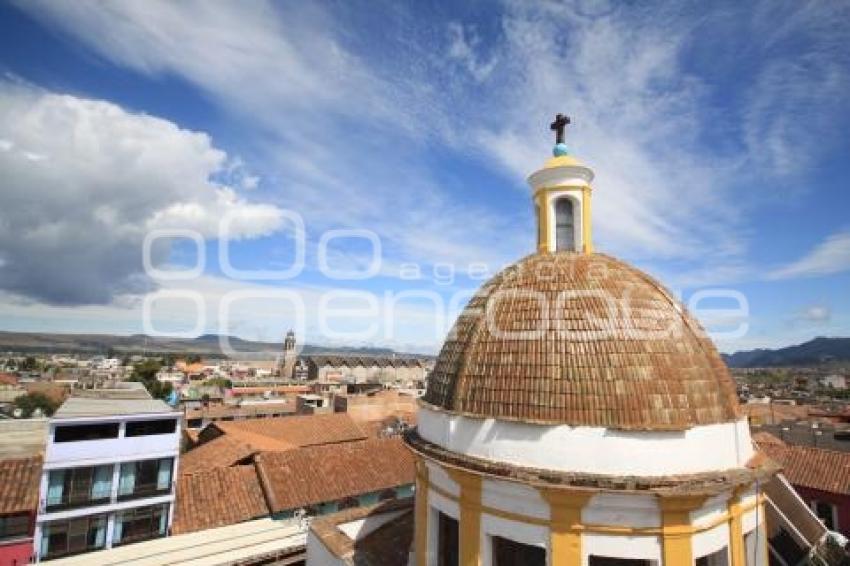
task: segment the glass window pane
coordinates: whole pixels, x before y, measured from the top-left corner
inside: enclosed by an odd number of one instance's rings
[[[494,566],[546,566],[546,550],[541,547],[521,543],[501,537],[493,537],[493,546]]]
[[[564,197],[559,199],[555,202],[556,245],[556,251],[575,251],[574,214],[573,202],[568,198]]]

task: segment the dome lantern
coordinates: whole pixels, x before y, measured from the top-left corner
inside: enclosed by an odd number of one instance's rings
[[[593,171],[581,163],[569,153],[569,149],[564,140],[564,129],[571,119],[559,113],[550,127],[556,134],[556,141],[553,151],[553,157],[547,161],[543,167],[529,176],[528,181],[532,189],[538,228],[538,251],[551,253],[563,251],[589,253],[593,252],[591,226],[591,182],[594,176]]]

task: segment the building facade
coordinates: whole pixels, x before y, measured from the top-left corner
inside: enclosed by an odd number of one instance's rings
[[[412,384],[424,381],[426,374],[425,364],[417,358],[388,356],[370,356],[348,355],[318,354],[303,357],[307,365],[308,371],[308,380],[331,381],[351,383],[389,383]]]
[[[72,397],[63,404],[50,421],[43,469],[40,481],[38,513],[35,532],[36,558],[43,560],[107,548],[167,535],[171,523],[174,498],[174,479],[177,472],[180,440],[179,414],[162,402],[135,393],[118,392],[102,397]]]
[[[31,456],[0,459],[0,566],[20,566],[30,563],[33,556],[33,536],[38,498],[38,486],[42,463],[41,456]]]

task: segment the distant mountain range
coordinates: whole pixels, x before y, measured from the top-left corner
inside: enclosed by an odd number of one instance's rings
[[[104,355],[112,351],[115,355],[140,354],[195,354],[209,356],[223,356],[219,343],[220,337],[214,334],[203,335],[193,339],[166,337],[153,337],[140,334],[126,336],[98,334],[29,333],[0,331],[0,351],[54,353],[99,354]],[[850,364],[850,338],[833,338],[819,337],[805,343],[778,349],[758,349],[721,355],[728,366],[736,368],[794,366],[810,366],[839,363]],[[235,337],[227,337],[233,350],[248,357],[272,358],[282,350],[282,342],[250,341]],[[415,355],[397,352],[389,348],[377,347],[330,347],[306,344],[302,350],[302,354],[329,353],[369,355]]]
[[[724,354],[724,359],[730,367],[742,368],[763,367],[796,366],[812,366],[839,363],[850,363],[850,338],[835,338],[819,337],[802,344],[778,349],[760,349],[736,352],[730,355]]]
[[[0,351],[52,353],[99,354],[104,355],[112,351],[115,355],[184,353],[212,356],[222,356],[219,335],[211,334],[203,335],[192,339],[168,337],[153,337],[141,334],[125,336],[100,334],[29,333],[0,331]],[[235,351],[246,355],[257,354],[263,358],[271,358],[282,350],[282,342],[266,342],[245,340],[235,337],[226,337],[231,348]],[[375,347],[326,347],[308,344],[303,346],[301,354],[328,353],[371,355],[411,355],[397,352],[389,348]]]

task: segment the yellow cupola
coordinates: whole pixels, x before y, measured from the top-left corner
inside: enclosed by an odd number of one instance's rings
[[[553,157],[548,160],[541,169],[531,174],[527,180],[532,189],[536,212],[538,229],[537,248],[539,253],[574,252],[590,254],[593,250],[591,224],[591,183],[594,177],[593,171],[571,155],[564,141],[564,130],[570,119],[562,114],[558,114],[550,127],[556,134],[556,143],[553,150]]]

